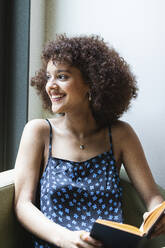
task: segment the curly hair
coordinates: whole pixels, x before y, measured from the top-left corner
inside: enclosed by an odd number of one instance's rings
[[[114,49],[104,42],[104,40],[98,36],[93,35],[89,36],[68,37],[65,34],[61,35],[57,35],[55,41],[49,41],[42,53],[43,66],[42,67],[31,80],[31,85],[36,87],[37,91],[41,96],[43,101],[43,107],[51,112],[51,102],[46,92],[45,87],[47,82],[46,75],[46,68],[47,64],[50,60],[62,63],[66,63],[77,68],[81,71],[84,81],[89,85],[92,101],[90,102],[93,115],[99,126],[104,127],[115,122],[130,106],[131,99],[136,98],[138,90],[135,77],[130,70],[129,66],[126,62]]]

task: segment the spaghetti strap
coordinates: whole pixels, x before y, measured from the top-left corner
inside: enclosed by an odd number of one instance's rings
[[[111,127],[109,127],[109,132],[110,146],[110,153],[114,156],[113,148],[112,139]]]
[[[49,157],[51,157],[52,153],[52,126],[49,120],[47,119],[45,120],[48,122],[50,129],[49,143]]]

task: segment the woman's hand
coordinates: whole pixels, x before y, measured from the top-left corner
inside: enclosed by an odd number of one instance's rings
[[[160,220],[156,225],[152,234],[151,233],[151,238],[153,238],[162,234],[165,234],[165,212],[164,214]]]
[[[97,240],[92,238],[88,232],[81,230],[83,231],[71,231],[67,229],[66,228],[66,232],[61,236],[63,236],[57,245],[61,248],[94,248],[103,247],[102,243],[101,242]]]

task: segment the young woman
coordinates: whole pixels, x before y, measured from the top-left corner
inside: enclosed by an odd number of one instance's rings
[[[102,246],[101,242],[90,237],[90,229],[97,218],[123,222],[122,207],[122,190],[120,185],[119,172],[123,163],[132,182],[144,201],[149,211],[162,202],[163,200],[156,186],[145,157],[140,141],[129,124],[119,120],[120,116],[129,108],[131,99],[137,97],[137,90],[136,81],[127,64],[114,49],[109,47],[102,39],[96,36],[86,36],[69,38],[64,35],[58,35],[56,40],[48,43],[43,52],[43,66],[32,80],[32,85],[36,87],[43,100],[43,106],[54,114],[52,119],[47,120],[41,119],[33,120],[27,123],[23,132],[15,167],[16,178],[15,183],[15,211],[19,220],[33,235],[33,248],[49,248],[53,247],[70,248],[94,248]],[[155,229],[154,236],[165,232],[165,217],[163,217]]]

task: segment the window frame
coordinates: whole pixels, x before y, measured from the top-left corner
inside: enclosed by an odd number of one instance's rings
[[[15,161],[23,128],[28,119],[28,103],[29,73],[30,27],[30,10],[31,0],[6,0],[4,1],[0,1],[0,13],[2,20],[0,27],[1,34],[0,45],[0,73],[0,113],[1,117],[0,126],[0,171],[3,171],[14,168]]]

